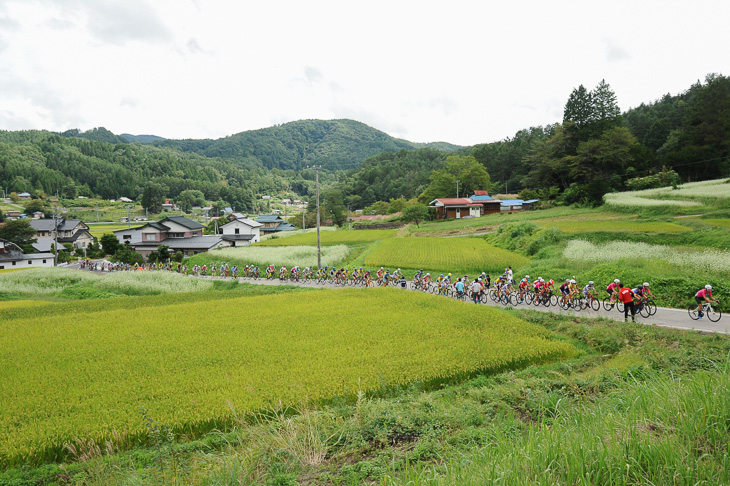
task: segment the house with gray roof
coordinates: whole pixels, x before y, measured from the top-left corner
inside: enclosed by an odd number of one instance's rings
[[[93,237],[90,233],[88,227],[83,221],[76,219],[69,220],[61,219],[57,221],[53,219],[34,219],[29,222],[31,226],[36,232],[36,239],[47,238],[55,239],[57,237],[59,244],[64,244],[66,248],[83,249],[89,248],[93,241]]]
[[[263,225],[260,229],[261,233],[269,234],[284,231],[290,231],[296,229],[296,227],[288,222],[280,216],[274,214],[270,215],[261,215],[255,220]]]
[[[160,246],[165,245],[173,252],[180,251],[187,256],[230,245],[228,242],[224,241],[222,235],[203,235],[202,231],[205,226],[200,223],[196,222],[184,216],[171,216],[155,222],[151,222],[133,230],[118,230],[113,233],[122,244],[129,242],[133,249],[146,257]]]
[[[230,243],[230,246],[247,246],[260,241],[260,230],[263,225],[262,223],[246,218],[239,218],[228,222],[220,227],[223,233],[222,238],[226,241]]]
[[[54,264],[54,255],[50,253],[41,253],[25,254],[16,244],[0,238],[0,270],[23,268],[46,267],[52,267]]]

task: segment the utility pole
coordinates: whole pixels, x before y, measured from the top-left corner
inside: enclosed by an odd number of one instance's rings
[[[305,232],[306,228],[305,218],[306,210],[303,210],[302,215],[303,233]]]
[[[58,246],[58,221],[57,216],[58,218],[57,208],[54,208],[53,216],[54,224],[54,267],[56,267],[58,263],[57,264]]]
[[[321,268],[321,250],[320,227],[320,194],[318,172],[322,165],[316,166],[316,165],[311,167],[315,170],[316,190],[316,217],[317,239],[317,250],[318,268]]]
[[[460,180],[456,180],[457,190],[457,200],[459,197],[459,186]]]
[[[128,211],[128,218],[127,216],[128,224],[128,229],[132,228],[131,227],[131,211],[132,207],[131,205],[127,205],[126,207]]]
[[[350,208],[349,203],[347,208],[348,212],[347,216],[348,226],[348,232],[351,229],[350,224]]]

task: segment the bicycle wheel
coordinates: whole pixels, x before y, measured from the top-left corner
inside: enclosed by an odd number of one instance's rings
[[[513,306],[517,306],[521,301],[521,299],[515,294],[511,294],[509,297],[509,303]]]
[[[604,310],[609,311],[613,309],[615,307],[615,303],[613,303],[609,300],[611,299],[606,299],[602,301],[602,305]]]
[[[499,298],[498,294],[493,290],[492,289],[489,293],[489,296],[492,301],[496,303],[497,301],[498,303]]]
[[[719,321],[722,315],[721,311],[718,309],[711,306],[707,306],[705,312],[705,313],[707,317],[710,321],[715,322]]]
[[[637,313],[641,315],[642,317],[647,318],[651,316],[651,314],[648,303],[642,303],[644,304],[640,304],[639,308],[637,312]]]
[[[652,316],[657,313],[657,305],[650,301],[646,306],[649,311],[649,315]]]
[[[699,316],[697,310],[697,306],[693,305],[691,305],[688,309],[688,313],[690,318],[693,320],[698,320]]]
[[[599,311],[601,307],[601,302],[597,299],[594,298],[590,299],[590,308],[595,311]]]
[[[619,302],[616,303],[616,308],[620,314],[624,312],[624,303],[619,301]]]
[[[548,306],[557,306],[559,301],[558,296],[553,294],[551,295],[550,295],[549,299],[545,299],[544,305],[547,307]]]
[[[509,305],[509,296],[505,294],[502,294],[499,300],[499,303],[503,305]]]

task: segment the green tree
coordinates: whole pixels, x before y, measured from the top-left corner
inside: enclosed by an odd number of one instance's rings
[[[36,212],[43,212],[44,208],[42,200],[38,199],[33,199],[26,204],[25,209],[26,214],[31,215]]]
[[[64,187],[63,192],[64,197],[68,199],[76,199],[76,198],[78,194],[78,189],[76,185],[72,182],[70,183]]]
[[[160,245],[157,249],[152,251],[148,256],[148,262],[156,262],[165,263],[170,260],[171,256],[169,252],[169,247],[165,245]]]
[[[197,190],[183,190],[177,198],[177,202],[185,213],[190,213],[193,206],[205,206],[205,196],[201,191]]]
[[[331,190],[325,195],[324,214],[325,214],[324,219],[331,219],[334,224],[341,227],[346,221],[346,209],[342,191],[338,190]]]
[[[563,121],[564,123],[569,121],[574,123],[579,127],[585,127],[592,119],[592,112],[593,106],[591,92],[590,94],[582,84],[579,87],[573,90],[564,108],[564,116]]]
[[[428,206],[421,204],[413,204],[403,209],[402,218],[404,222],[411,223],[415,223],[419,228],[420,222],[426,220],[428,216]]]
[[[26,219],[17,219],[19,220],[8,221],[2,226],[0,228],[0,238],[16,244],[26,253],[33,253],[32,243],[35,241],[36,231],[30,226],[30,220]]]
[[[113,255],[112,260],[117,262],[129,264],[142,263],[146,260],[141,254],[137,252],[130,246],[129,242],[124,243],[126,244],[120,246],[116,253]]]
[[[162,205],[165,201],[166,188],[160,184],[154,183],[150,183],[145,186],[143,191],[141,203],[143,207],[147,209],[150,213],[159,214],[162,210]]]
[[[459,183],[459,197],[468,197],[476,190],[489,190],[491,179],[484,166],[477,161],[473,156],[449,156],[446,161],[446,166],[443,170],[434,171],[431,175],[429,184],[425,191],[418,198],[420,202],[425,203],[437,198],[457,197],[457,179]]]
[[[101,246],[105,253],[109,255],[114,255],[119,249],[121,245],[115,235],[110,233],[102,235],[100,239]]]

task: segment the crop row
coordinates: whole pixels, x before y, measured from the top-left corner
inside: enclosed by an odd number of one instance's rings
[[[546,228],[555,228],[564,233],[612,232],[678,233],[692,230],[688,227],[669,222],[655,222],[651,221],[645,222],[634,220],[590,220],[586,221],[538,221],[539,225]]]
[[[389,385],[446,380],[479,370],[496,370],[571,355],[571,345],[551,340],[547,331],[497,310],[388,289],[354,290],[329,290],[162,305],[150,308],[91,308],[72,313],[43,316],[41,307],[34,319],[13,319],[0,321],[0,466],[63,459],[63,446],[78,437],[102,444],[116,431],[142,439],[145,427],[139,418],[138,407],[146,407],[155,418],[174,427],[175,431],[194,434],[229,421],[234,413],[261,408],[275,401],[294,405],[305,399],[316,401],[376,390],[384,383]]]
[[[321,245],[329,246],[334,245],[358,243],[367,243],[395,237],[397,230],[357,230],[343,231],[329,231],[320,233],[320,239]],[[306,245],[317,245],[317,236],[315,232],[311,232],[282,238],[269,239],[257,244],[257,246],[283,246]]]
[[[297,246],[275,247],[248,246],[246,247],[224,248],[196,255],[187,259],[186,263],[190,268],[194,265],[208,265],[225,263],[241,267],[253,264],[260,266],[262,274],[268,264],[273,264],[278,267],[283,265],[290,267],[297,265],[302,267],[317,266],[317,246]],[[321,256],[322,266],[329,267],[345,260],[350,249],[344,245],[322,247]],[[283,238],[288,241],[296,237]]]
[[[365,259],[365,264],[372,267],[382,266],[386,267],[417,268],[458,272],[501,272],[509,265],[515,269],[530,262],[526,257],[513,252],[492,246],[478,238],[443,238],[413,237],[387,240],[382,241]]]

